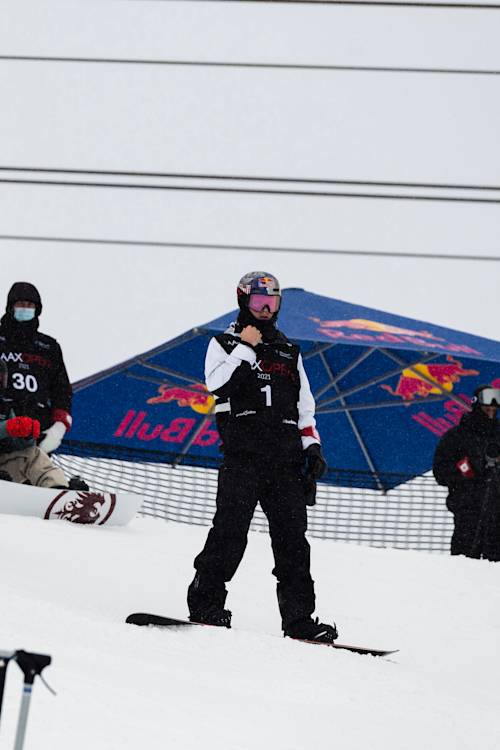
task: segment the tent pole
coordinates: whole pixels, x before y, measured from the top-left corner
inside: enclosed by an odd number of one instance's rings
[[[1,716],[3,699],[5,683],[7,668],[10,660],[15,652],[0,652],[0,718]]]
[[[166,375],[172,377],[189,382],[195,384],[200,384],[199,379],[173,370],[169,368],[159,365],[157,365],[140,360],[138,364],[144,368],[156,371]]]
[[[345,376],[354,369],[376,350],[376,349],[372,347],[364,351],[359,357],[354,360],[342,371],[338,374],[326,385],[317,391],[314,395],[315,399],[320,397]]]
[[[415,406],[421,404],[428,404],[434,402],[442,402],[446,396],[441,395],[424,398],[418,398],[414,399],[410,402],[398,401],[383,401],[375,403],[349,405],[348,409],[351,411],[360,411],[383,408],[405,408],[409,406]],[[320,407],[316,410],[318,414],[327,414],[340,413],[346,410],[343,406],[335,406],[331,408],[324,408]]]
[[[180,464],[182,460],[187,454],[197,438],[202,432],[204,428],[210,421],[213,415],[213,406],[211,411],[204,417],[196,431],[193,434],[180,453],[176,456],[174,461],[172,465],[176,467]]]
[[[133,366],[139,364],[141,359],[157,355],[166,352],[182,343],[185,343],[201,335],[205,335],[206,331],[201,328],[193,328],[193,329],[171,341],[166,344],[161,345],[112,367],[73,383],[73,391],[76,392],[96,383],[111,375],[128,370]]]
[[[157,385],[164,385],[168,387],[176,388],[180,387],[184,390],[186,390],[200,395],[200,390],[191,386],[172,382],[166,378],[162,378],[143,375],[138,375],[134,373],[126,372],[124,377],[151,383]],[[202,385],[201,381],[193,381],[194,385]]]
[[[361,436],[356,424],[342,395],[340,395],[340,400],[345,409],[345,413],[354,434],[365,459],[368,465],[379,490],[384,491],[384,487],[379,477],[367,448]],[[331,380],[333,386],[339,395],[339,388],[335,380],[330,366],[323,352],[319,355],[327,373]]]
[[[370,386],[378,383],[402,372],[402,370],[409,368],[412,364],[401,364],[398,368],[387,372],[370,380],[365,382],[338,395],[325,400],[317,405],[321,407],[337,401],[342,397],[348,396],[358,392]],[[440,353],[429,354],[428,355],[414,364],[424,364],[427,362],[440,356]],[[380,349],[378,350],[385,354],[385,350]]]
[[[326,351],[338,345],[333,343],[324,343],[322,344],[317,344],[309,351],[302,354],[302,359],[304,360],[309,359],[324,351]]]

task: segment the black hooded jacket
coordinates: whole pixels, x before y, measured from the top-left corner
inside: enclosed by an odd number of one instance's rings
[[[448,507],[452,512],[476,508],[482,501],[487,481],[490,477],[491,469],[487,468],[486,456],[496,446],[500,449],[500,422],[496,419],[490,419],[477,407],[471,412],[463,415],[459,425],[448,431],[439,441],[434,457],[433,472],[437,482],[449,488]],[[468,459],[474,474],[471,478],[464,477],[456,465],[464,458]]]
[[[71,413],[72,390],[59,344],[55,339],[38,331],[39,322],[38,317],[42,308],[40,296],[37,289],[31,284],[21,282],[13,285],[8,296],[6,311],[0,322],[0,358],[8,369],[7,386],[0,391],[0,419],[6,419],[13,413],[18,416],[29,416],[40,420],[42,430],[47,429],[54,421],[54,410],[60,410]],[[36,308],[36,315],[32,321],[22,322],[16,321],[13,315],[14,303],[20,300],[34,301]],[[2,444],[0,451],[9,448]]]

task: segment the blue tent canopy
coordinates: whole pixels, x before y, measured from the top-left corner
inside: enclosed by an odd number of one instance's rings
[[[328,464],[339,471],[329,473],[326,480],[336,484],[353,483],[344,477],[351,472],[364,473],[368,478],[364,485],[385,490],[430,469],[437,439],[459,421],[468,408],[471,393],[480,384],[500,381],[500,342],[321,296],[299,289],[286,289],[284,293],[278,326],[289,338],[299,343],[317,405],[317,422]],[[182,462],[193,464],[216,463],[219,457],[219,439],[212,414],[213,399],[204,386],[204,358],[209,339],[227,328],[237,315],[235,310],[135,358],[75,383],[74,426],[63,445],[62,452],[78,452],[84,444],[93,455],[137,461]]]

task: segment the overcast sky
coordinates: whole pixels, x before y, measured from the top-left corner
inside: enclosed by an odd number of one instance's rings
[[[500,187],[500,76],[493,76],[69,63],[0,60],[0,166],[452,184]],[[154,346],[235,306],[235,285],[244,271],[261,269],[276,273],[284,287],[292,286],[499,339],[499,262],[324,256],[213,249],[159,248],[64,244],[0,239],[0,299],[15,280],[28,280],[38,285],[44,301],[42,329],[60,339],[73,381]],[[0,54],[179,60],[500,69],[500,13],[484,11],[188,2],[17,2],[1,2]],[[500,256],[500,204],[25,185],[0,183],[0,235],[62,237],[277,247],[487,255]],[[359,192],[500,198],[500,192],[358,187],[349,188]],[[193,186],[202,182],[89,176],[94,181]],[[2,171],[0,178],[75,179],[70,175],[45,175]],[[249,187],[244,183],[204,182],[205,186]],[[346,187],[318,185],[316,190],[345,191]],[[315,189],[302,184],[280,185],[289,189]],[[254,187],[277,188],[273,183],[255,183]]]

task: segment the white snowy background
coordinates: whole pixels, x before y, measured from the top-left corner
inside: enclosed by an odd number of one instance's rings
[[[229,593],[235,626],[249,631],[146,632],[122,624],[129,610],[152,609],[182,616],[194,558],[207,530],[142,519],[121,530],[85,528],[5,516],[0,523],[0,649],[23,648],[51,653],[55,662],[46,675],[59,693],[56,699],[36,684],[26,748],[126,750],[139,748],[313,750],[326,748],[496,750],[500,742],[498,674],[500,666],[500,569],[495,564],[399,551],[364,549],[311,540],[320,615],[337,621],[344,640],[401,650],[386,661],[280,640],[269,541],[252,534],[247,554]],[[500,101],[498,76],[476,76],[20,62],[0,60],[0,167],[35,167],[500,185]],[[15,280],[33,281],[44,298],[42,329],[60,340],[72,381],[154,346],[234,307],[234,285],[245,271],[258,268],[276,273],[285,287],[292,286],[499,339],[499,265],[495,262],[357,257],[44,243],[0,239],[0,301]],[[500,69],[500,15],[499,11],[185,2],[18,2],[0,2],[0,54]],[[494,204],[451,203],[23,186],[0,183],[0,234],[214,244],[500,256],[500,207]],[[21,682],[12,665],[2,719],[0,746],[11,748]],[[498,197],[497,190],[466,195]]]
[[[13,166],[500,185],[500,101],[498,76],[333,72],[0,61],[0,166]],[[498,263],[306,255],[16,242],[0,241],[0,300],[15,279],[37,282],[45,302],[43,328],[61,340],[71,375],[75,380],[156,345],[235,306],[234,284],[246,270],[260,268],[276,273],[284,287],[297,287],[498,339]],[[3,55],[59,55],[151,59],[380,65],[500,69],[500,13],[494,11],[194,2],[20,2],[1,2],[0,47]],[[26,235],[307,248],[500,255],[500,206],[493,204],[452,203],[24,186],[0,183],[0,235]]]

